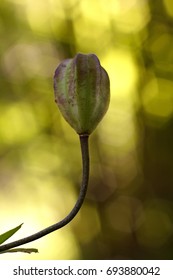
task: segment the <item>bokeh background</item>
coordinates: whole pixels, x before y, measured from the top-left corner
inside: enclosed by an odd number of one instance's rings
[[[95,53],[110,76],[111,86],[111,104],[104,119],[90,138],[91,162],[91,172],[89,188],[85,203],[75,220],[68,226],[41,239],[21,247],[31,247],[38,248],[40,254],[2,254],[0,259],[145,259],[173,259],[173,46],[173,0],[146,1],[142,0],[0,0],[0,229],[1,233],[24,222],[23,228],[10,240],[18,239],[33,233],[63,218],[72,208],[77,198],[81,179],[81,162],[80,147],[77,135],[62,118],[54,102],[53,83],[53,74],[60,61],[68,57],[73,57],[77,52],[88,53]]]

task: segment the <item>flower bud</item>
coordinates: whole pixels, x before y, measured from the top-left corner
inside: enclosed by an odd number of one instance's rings
[[[73,59],[67,59],[61,62],[55,72],[54,78],[54,82],[55,100],[63,116],[68,123],[75,129],[78,134],[90,134],[94,130],[105,114],[107,110],[109,105],[110,95],[110,83],[108,75],[104,68],[101,66],[99,61],[96,55],[92,54],[87,54],[87,55],[78,53]]]

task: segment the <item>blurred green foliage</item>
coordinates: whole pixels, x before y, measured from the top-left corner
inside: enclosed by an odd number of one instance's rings
[[[0,217],[1,233],[23,222],[25,226],[14,236],[20,238],[33,233],[63,218],[70,210],[74,204],[78,194],[81,175],[81,160],[78,137],[61,117],[54,102],[53,85],[53,74],[61,59],[74,56],[77,52],[95,53],[110,76],[111,84],[111,103],[108,113],[90,139],[91,155],[91,176],[87,198],[81,212],[70,225],[35,242],[31,245],[39,249],[39,254],[29,256],[4,254],[0,258],[13,259],[169,259],[173,258],[173,141],[173,47],[173,2],[169,0],[148,1],[140,0],[8,0],[0,0],[0,7],[0,139],[0,202],[1,208]]]

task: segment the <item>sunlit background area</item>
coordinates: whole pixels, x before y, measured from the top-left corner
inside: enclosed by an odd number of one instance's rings
[[[173,0],[142,0],[0,0],[0,7],[0,214],[0,234],[23,223],[22,227],[10,240],[15,240],[32,234],[64,218],[72,208],[78,196],[81,179],[81,161],[80,146],[77,134],[62,118],[54,101],[53,84],[54,70],[63,59],[72,57],[77,53],[95,53],[99,58],[102,65],[108,72],[111,84],[111,103],[106,115],[90,138],[91,164],[91,171],[89,187],[85,203],[77,216],[69,225],[34,242],[21,246],[25,248],[37,248],[39,253],[30,255],[19,253],[0,254],[0,259],[36,259],[40,260],[67,259],[173,259],[173,46]]]

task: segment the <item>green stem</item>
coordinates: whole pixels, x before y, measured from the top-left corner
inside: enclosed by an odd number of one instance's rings
[[[82,181],[79,195],[75,205],[74,206],[70,213],[63,219],[55,224],[52,225],[34,234],[29,236],[4,245],[0,245],[0,252],[2,252],[19,246],[34,241],[63,227],[73,220],[72,219],[76,216],[76,215],[80,209],[84,201],[86,194],[88,185],[89,177],[89,149],[88,140],[89,136],[87,135],[79,135],[81,148],[82,158],[82,162],[83,170]]]

